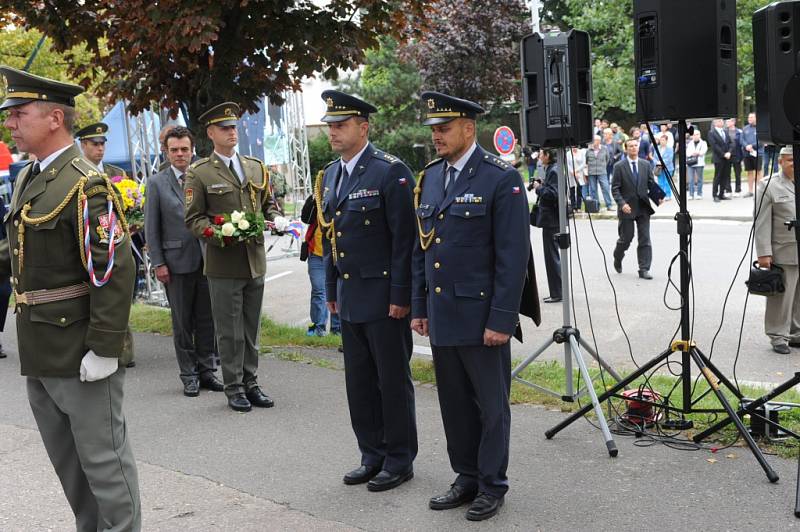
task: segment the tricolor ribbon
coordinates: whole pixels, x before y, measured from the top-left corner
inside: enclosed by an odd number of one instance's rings
[[[84,244],[86,252],[87,262],[87,272],[89,273],[92,284],[97,287],[103,287],[110,279],[114,263],[115,241],[116,216],[113,210],[113,203],[110,196],[108,201],[109,223],[108,237],[109,241],[108,256],[108,262],[104,276],[98,281],[96,277],[95,270],[93,264],[91,248],[91,236],[89,218],[88,199],[83,199],[84,237]]]

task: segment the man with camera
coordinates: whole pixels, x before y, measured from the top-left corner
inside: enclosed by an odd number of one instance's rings
[[[800,294],[798,282],[798,254],[795,231],[787,230],[785,223],[796,219],[793,151],[791,145],[781,149],[778,161],[780,170],[778,175],[773,175],[759,184],[756,197],[755,244],[759,266],[763,268],[779,267],[783,270],[785,291],[767,297],[765,316],[765,332],[770,339],[774,352],[781,354],[790,354],[790,347],[800,347]]]

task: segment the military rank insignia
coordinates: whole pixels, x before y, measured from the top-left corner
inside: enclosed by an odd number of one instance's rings
[[[455,203],[460,204],[478,204],[483,203],[483,198],[480,196],[476,196],[470,193],[463,196],[457,197],[454,199]]]
[[[193,189],[189,188],[188,187],[185,191],[185,203],[186,205],[190,205],[192,203],[193,199]]]
[[[103,214],[98,217],[98,224],[96,231],[100,239],[100,243],[108,244],[109,240],[108,238],[109,222],[109,218],[107,214]],[[116,223],[114,229],[114,240],[115,244],[119,244],[122,240],[124,236],[124,231],[121,223]]]

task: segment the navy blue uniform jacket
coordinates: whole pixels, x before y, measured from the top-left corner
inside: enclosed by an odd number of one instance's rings
[[[323,176],[322,211],[326,220],[334,220],[337,258],[334,264],[331,242],[323,238],[327,301],[338,303],[340,317],[352,323],[363,323],[388,318],[389,305],[409,306],[411,289],[411,260],[413,241],[416,236],[412,193],[414,181],[410,170],[402,161],[377,149],[370,143],[359,159],[351,176],[336,196],[336,181],[341,169],[341,160],[328,164]]]
[[[439,346],[482,345],[485,328],[507,334],[513,334],[519,322],[520,302],[531,256],[528,203],[521,176],[515,169],[478,146],[459,175],[449,195],[445,198],[444,189],[445,162],[441,160],[427,165],[422,180],[422,195],[417,213],[426,232],[434,229],[435,237],[427,251],[422,250],[418,237],[415,242],[413,268],[412,318],[428,318],[431,344]]]

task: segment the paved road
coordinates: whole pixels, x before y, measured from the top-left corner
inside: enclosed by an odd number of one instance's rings
[[[783,479],[777,485],[769,484],[754,459],[741,447],[714,456],[707,451],[683,452],[661,446],[637,447],[630,438],[617,438],[621,453],[615,460],[608,457],[600,434],[581,420],[548,442],[542,434],[564,415],[533,406],[513,406],[510,490],[504,511],[488,525],[467,524],[462,509],[436,513],[426,508],[427,499],[452,482],[435,391],[426,387],[417,387],[417,411],[421,446],[413,480],[390,493],[372,494],[362,487],[343,486],[340,476],[357,462],[355,443],[348,421],[342,371],[265,358],[262,363],[262,381],[278,403],[275,409],[239,414],[228,411],[220,394],[202,393],[198,399],[182,397],[169,338],[136,334],[137,367],[128,372],[126,406],[130,434],[142,477],[144,530],[452,530],[488,528],[495,530],[787,530],[799,527],[792,513],[796,464],[773,457],[769,459]],[[0,528],[4,531],[69,530],[70,515],[56,480],[46,460],[25,398],[24,383],[13,355],[0,364]]]
[[[623,275],[613,271],[611,254],[617,237],[617,224],[615,219],[577,220],[572,249],[574,298],[576,322],[584,337],[594,339],[602,356],[619,369],[631,369],[658,354],[668,346],[679,323],[680,313],[664,306],[670,263],[678,251],[676,226],[672,218],[677,210],[676,201],[662,205],[650,225],[654,248],[652,272],[656,279],[646,282],[638,278],[634,242],[625,260]],[[739,379],[758,382],[785,381],[800,361],[800,349],[786,357],[774,354],[763,331],[764,297],[747,297],[747,310],[741,327],[747,292],[744,284],[749,268],[749,258],[745,260],[735,280],[734,273],[746,252],[751,223],[746,221],[752,211],[752,200],[741,198],[716,204],[707,198],[701,201],[690,201],[689,206],[695,217],[692,259],[694,276],[694,337],[698,345],[731,378],[741,329],[742,337],[736,374]],[[267,315],[280,322],[303,326],[309,324],[307,303],[309,286],[305,265],[295,257],[269,262],[264,308]],[[550,338],[554,330],[564,324],[561,305],[543,305],[543,323],[538,329],[527,319],[523,319],[525,344],[513,343],[513,356],[523,359]],[[542,252],[541,231],[533,228],[532,239],[541,297],[548,295]],[[712,347],[712,341],[719,327],[725,298],[733,280],[733,284],[720,334]],[[541,359],[564,359],[563,348],[551,346]],[[670,287],[665,300],[674,308],[680,304],[678,293]],[[631,345],[630,351],[617,316],[617,310]],[[677,260],[670,278],[678,284]],[[415,335],[415,344],[427,346],[426,340]],[[286,246],[282,243],[275,247],[273,253]]]

